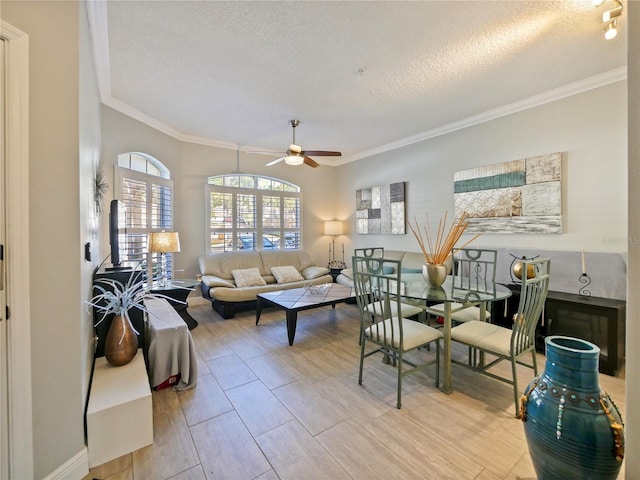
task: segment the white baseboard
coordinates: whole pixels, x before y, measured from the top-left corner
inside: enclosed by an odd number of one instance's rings
[[[58,468],[53,472],[45,477],[44,480],[82,480],[89,472],[88,451],[86,447],[79,452]]]

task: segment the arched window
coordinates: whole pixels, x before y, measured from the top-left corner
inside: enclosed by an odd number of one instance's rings
[[[211,253],[239,250],[265,250],[298,249],[302,248],[301,228],[302,220],[302,211],[301,204],[302,194],[298,186],[278,179],[261,176],[241,174],[232,174],[209,177],[207,187],[208,203],[207,208],[210,213],[209,245]]]
[[[115,196],[123,205],[125,213],[119,217],[120,225],[120,256],[124,261],[134,263],[141,262],[147,270],[149,277],[155,280],[160,278],[161,256],[157,253],[151,254],[148,250],[148,236],[149,232],[173,231],[173,183],[170,177],[170,171],[156,158],[140,152],[129,152],[118,155],[118,163],[115,169]],[[166,256],[168,278],[172,278],[173,266],[173,256],[170,252]]]

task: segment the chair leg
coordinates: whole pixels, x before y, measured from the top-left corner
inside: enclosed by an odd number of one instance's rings
[[[532,351],[532,361],[534,373],[534,376],[538,376],[537,357],[535,347]]]
[[[398,373],[397,371],[398,376],[397,385],[397,409],[401,409],[401,403],[402,381],[402,363],[403,365],[402,356],[402,350],[399,350],[398,354],[397,367]]]
[[[360,386],[362,383],[363,369],[363,365],[365,353],[365,347],[364,332],[361,328],[361,345],[360,343],[361,349],[360,362],[359,369],[359,373],[358,382]]]
[[[437,340],[435,341],[436,345],[436,364],[435,362],[436,367],[435,384],[436,388],[440,387],[439,386],[440,366],[440,342],[441,341]]]
[[[511,360],[512,368],[512,373],[514,393],[515,413],[515,417],[519,419],[520,413],[520,409],[519,394],[517,376],[517,367],[516,358],[512,356]]]

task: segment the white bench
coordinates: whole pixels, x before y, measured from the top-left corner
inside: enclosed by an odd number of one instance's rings
[[[142,349],[139,349],[134,359],[127,365],[116,367],[109,364],[103,356],[95,360],[94,370],[87,410],[87,431],[89,468],[94,467],[153,443],[153,420],[151,392]]]

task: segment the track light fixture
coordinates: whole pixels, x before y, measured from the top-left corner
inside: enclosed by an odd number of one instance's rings
[[[616,37],[617,35],[617,21],[618,20],[614,19],[613,20],[609,22],[605,28],[605,39],[610,40]]]
[[[620,0],[615,0],[615,6],[603,12],[602,17],[602,22],[606,24],[605,29],[605,39],[609,40],[615,38],[617,35],[617,17],[620,17],[623,11],[623,6]],[[593,4],[596,6],[601,6],[604,2],[604,0],[593,0]]]
[[[606,11],[602,14],[602,23],[606,23],[621,15],[622,15],[622,2],[621,4],[619,0],[616,0],[616,6]]]

